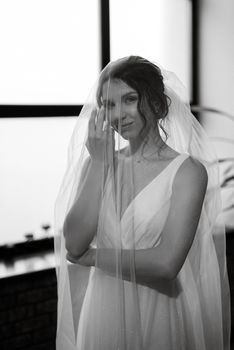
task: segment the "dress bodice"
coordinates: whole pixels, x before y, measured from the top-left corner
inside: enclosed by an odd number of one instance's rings
[[[156,246],[160,241],[160,237],[169,211],[173,180],[178,169],[185,159],[190,156],[184,153],[174,158],[165,168],[137,194],[129,204],[123,214],[120,220],[117,217],[111,189],[112,182],[107,180],[103,203],[102,214],[100,218],[99,227],[98,231],[102,233],[98,240],[102,247],[116,247],[118,243],[116,240],[121,237],[121,246],[126,249],[132,247],[133,237],[134,233],[134,242],[135,248],[140,249]]]

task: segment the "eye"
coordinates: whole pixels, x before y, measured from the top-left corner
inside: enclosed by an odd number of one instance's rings
[[[128,96],[127,98],[126,96],[125,102],[128,103],[132,103],[136,101],[137,101],[138,97],[136,96]]]

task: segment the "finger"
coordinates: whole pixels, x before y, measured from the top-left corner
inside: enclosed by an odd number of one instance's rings
[[[101,135],[103,131],[103,127],[105,116],[105,111],[103,106],[102,106],[99,112],[97,117],[96,128],[96,134],[97,136],[101,136]]]
[[[103,128],[102,127],[103,131],[107,131],[108,129],[108,123],[104,117]]]
[[[115,131],[113,127],[112,127],[110,123],[107,123],[107,128],[106,128],[108,133],[108,137],[113,138],[114,138]]]
[[[106,117],[106,114],[104,110],[104,118],[102,130],[106,132],[107,130],[108,134],[111,128],[111,125],[109,121]]]
[[[109,141],[107,141],[109,153],[110,152],[112,153],[115,147],[115,143],[114,130],[111,128],[109,128],[107,136],[107,139]]]
[[[95,134],[95,120],[97,112],[96,107],[91,113],[91,115],[89,121],[88,128],[88,132],[89,136],[91,136]]]

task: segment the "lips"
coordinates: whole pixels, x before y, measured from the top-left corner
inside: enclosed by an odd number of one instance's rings
[[[129,129],[127,128],[129,127],[134,123],[132,122],[128,122],[130,123],[120,124],[118,125],[117,123],[114,127],[114,128],[118,133],[119,127],[120,129],[121,130]]]

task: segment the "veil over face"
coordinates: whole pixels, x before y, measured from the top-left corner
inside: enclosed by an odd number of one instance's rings
[[[203,128],[191,113],[185,90],[175,75],[138,56],[129,56],[110,63],[105,67],[87,99],[77,120],[69,145],[67,166],[55,206],[55,249],[58,290],[57,349],[102,350],[151,350],[155,349],[166,350],[196,350],[229,350],[230,332],[230,301],[225,252],[225,227],[219,219],[222,208],[220,192],[218,161],[211,143]],[[170,206],[173,180],[179,167],[189,156],[205,165],[208,176],[208,184],[194,240],[180,271],[172,281],[163,281],[150,286],[145,283],[139,284],[137,280],[135,255],[138,250],[160,247]],[[76,230],[77,237],[71,248],[80,256],[91,246],[95,252],[95,265],[90,267],[79,264],[79,258],[72,263],[67,258],[67,245],[64,232],[66,219],[74,209],[78,201],[83,211],[79,217],[86,223],[87,231],[81,247],[81,237],[84,233],[78,223]],[[101,267],[101,254],[103,250],[111,252],[112,267],[104,271]],[[89,187],[93,192],[93,199],[83,208],[87,179],[92,179]],[[162,157],[165,145],[176,152],[177,156],[169,162]],[[159,172],[159,161],[166,166]],[[128,251],[128,262],[124,261],[125,251]]]

